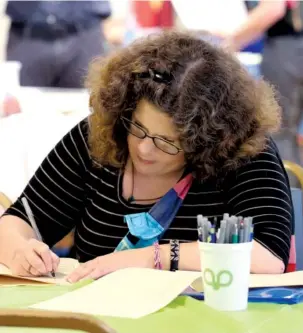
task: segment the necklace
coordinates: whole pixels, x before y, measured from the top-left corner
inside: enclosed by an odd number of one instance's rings
[[[134,196],[134,167],[132,162],[131,161],[131,166],[132,182],[132,189],[131,194],[127,200],[130,203],[138,202],[155,201],[163,197],[161,196],[156,198],[144,199],[135,199]]]

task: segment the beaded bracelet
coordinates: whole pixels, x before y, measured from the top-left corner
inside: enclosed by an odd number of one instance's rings
[[[180,247],[179,240],[170,240],[170,271],[174,271],[178,270],[179,263]]]
[[[154,268],[157,269],[162,270],[161,258],[160,253],[160,247],[158,242],[155,242],[154,245]]]

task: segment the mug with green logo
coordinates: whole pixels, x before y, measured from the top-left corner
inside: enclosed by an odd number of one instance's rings
[[[250,271],[251,253],[252,243],[224,244],[199,242],[199,246],[201,262],[205,303],[216,310],[227,311],[238,311],[247,309],[248,297],[249,275]]]

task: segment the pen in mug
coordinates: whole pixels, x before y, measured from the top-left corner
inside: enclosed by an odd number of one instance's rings
[[[216,234],[215,227],[213,226],[211,226],[210,231],[210,242],[212,243],[216,243]]]
[[[235,230],[235,225],[237,228],[237,236],[238,234],[238,229],[239,231],[238,222],[238,218],[234,215],[230,217],[231,228],[230,229],[230,242],[233,243],[233,237]]]
[[[207,218],[202,218],[202,228],[203,238],[203,242],[208,242],[209,234],[209,229],[210,231],[208,220]]]
[[[224,243],[231,243],[232,237],[232,225],[233,221],[229,216],[226,221],[226,228],[225,235],[225,239]]]
[[[248,241],[253,241],[254,233],[254,227],[255,226],[251,225],[250,230],[250,240]]]
[[[202,243],[203,239],[203,217],[202,215],[198,215],[197,218],[198,231],[198,235],[199,241],[201,241]]]
[[[239,243],[241,243],[245,242],[244,239],[244,223],[242,222],[240,223],[239,236]]]
[[[250,232],[250,236],[248,240],[248,241],[252,241],[253,239],[254,226],[253,225],[253,217],[249,217],[249,224]]]
[[[249,242],[250,238],[250,220],[248,218],[244,218],[243,222],[244,224],[244,242]]]
[[[21,200],[23,204],[27,215],[31,225],[35,233],[38,240],[42,242],[44,242],[43,241],[42,237],[38,228],[35,220],[31,209],[29,205],[28,200],[27,201],[26,197],[22,197]],[[55,273],[53,269],[51,272],[52,277],[55,277]]]
[[[220,229],[219,238],[217,239],[217,243],[221,243],[221,244],[225,242],[226,225],[226,220],[222,220],[220,225]]]
[[[216,231],[217,227],[217,223],[218,221],[216,215],[213,220],[213,225]]]
[[[238,231],[238,226],[236,222],[234,225],[233,223],[232,238],[232,243],[234,244],[239,242]]]

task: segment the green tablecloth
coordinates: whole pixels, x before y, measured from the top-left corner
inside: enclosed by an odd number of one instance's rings
[[[156,332],[167,333],[183,333],[187,332],[194,333],[208,332],[225,333],[245,333],[300,333],[303,329],[303,304],[289,306],[272,304],[262,304],[250,303],[247,311],[230,313],[217,312],[206,306],[203,302],[195,300],[191,298],[182,296],[175,300],[165,308],[151,315],[135,320],[110,317],[99,317],[113,328],[122,333],[152,333]],[[0,308],[17,308],[26,307],[37,302],[49,299],[53,297],[58,296],[81,286],[81,283],[73,286],[10,286],[0,287]],[[16,333],[27,332],[25,330],[3,328],[0,333]],[[35,330],[34,332],[40,333],[43,330]],[[43,333],[50,332],[45,329]]]

